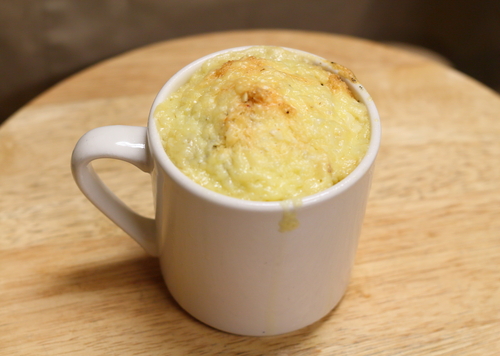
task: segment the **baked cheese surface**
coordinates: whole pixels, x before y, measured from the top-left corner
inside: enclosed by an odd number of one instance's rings
[[[319,63],[317,58],[299,54],[277,47],[259,46],[240,51],[226,53],[210,59],[181,87],[156,108],[155,119],[166,152],[175,165],[189,178],[204,187],[229,196],[253,201],[278,201],[301,198],[321,191],[337,183],[354,170],[366,153],[370,136],[370,125],[366,106],[356,100],[341,77]]]

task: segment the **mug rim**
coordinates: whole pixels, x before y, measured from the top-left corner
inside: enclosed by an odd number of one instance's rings
[[[226,195],[211,190],[200,185],[189,178],[173,163],[164,149],[156,124],[154,113],[157,106],[166,99],[167,95],[174,91],[187,81],[190,76],[207,60],[221,54],[248,49],[257,45],[230,48],[211,53],[196,60],[185,66],[171,77],[161,88],[154,100],[149,113],[147,130],[148,134],[148,145],[155,162],[178,184],[188,191],[202,199],[227,207],[245,210],[272,211],[281,211],[285,208],[284,204],[289,201],[293,202],[297,199],[301,201],[300,205],[293,204],[293,209],[302,208],[316,204],[340,195],[351,187],[369,172],[375,161],[380,146],[381,136],[381,129],[379,113],[371,96],[357,80],[354,82],[349,79],[339,75],[361,102],[365,104],[368,110],[370,125],[370,142],[366,154],[354,170],[340,181],[332,186],[314,194],[299,198],[277,201],[261,201],[247,200]],[[278,46],[284,49],[298,53],[318,60],[318,64],[328,62],[326,59],[305,51],[286,47]],[[334,73],[339,74],[337,71],[333,70]],[[332,71],[329,67],[325,69]]]

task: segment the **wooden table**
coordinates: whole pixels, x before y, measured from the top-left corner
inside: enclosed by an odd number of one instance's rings
[[[60,83],[17,112],[0,129],[0,354],[8,355],[362,355],[500,355],[500,97],[495,92],[451,68],[418,55],[376,43],[328,34],[287,31],[245,31],[202,35],[164,42],[136,50],[96,65]],[[69,169],[71,151],[78,138],[90,128],[111,124],[144,125],[155,93],[173,73],[196,58],[220,49],[251,44],[283,45],[315,53],[350,67],[376,100],[382,119],[383,139],[351,283],[341,304],[324,319],[305,329],[282,336],[256,338],[231,335],[206,327],[183,312],[170,296],[162,280],[157,260],[151,257],[91,205],[76,188]],[[146,215],[152,215],[149,176],[125,164],[105,160],[97,166],[107,183],[131,206]]]

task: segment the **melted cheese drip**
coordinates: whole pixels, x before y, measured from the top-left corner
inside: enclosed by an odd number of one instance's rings
[[[186,83],[156,108],[155,114],[158,129],[166,152],[175,165],[192,180],[207,188],[220,193],[242,199],[261,201],[278,201],[302,197],[319,192],[335,184],[347,176],[358,164],[365,154],[369,144],[370,128],[366,106],[356,100],[342,79],[336,74],[319,65],[313,59],[280,48],[263,46],[224,54],[208,60]]]

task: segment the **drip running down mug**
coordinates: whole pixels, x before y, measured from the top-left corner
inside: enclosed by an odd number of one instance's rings
[[[300,329],[317,321],[329,313],[341,299],[348,285],[371,183],[374,163],[380,143],[380,123],[377,110],[370,96],[359,83],[344,79],[354,95],[367,106],[371,125],[371,139],[367,153],[356,169],[343,180],[330,188],[302,199],[302,205],[289,209],[281,202],[263,202],[242,200],[217,193],[202,187],[187,178],[170,160],[163,148],[153,115],[156,106],[186,81],[205,60],[221,53],[247,48],[241,47],[214,53],[189,64],[172,77],[159,92],[152,106],[147,127],[109,126],[94,129],[85,134],[76,145],[72,158],[72,172],[77,185],[92,203],[135,240],[150,254],[159,258],[164,280],[171,294],[183,309],[200,321],[220,330],[241,335],[263,336],[280,334]],[[155,219],[149,219],[134,212],[115,196],[101,181],[93,169],[91,162],[100,158],[111,158],[128,162],[151,175],[155,202]],[[288,215],[295,215],[299,225],[295,230],[280,232],[280,222]]]

